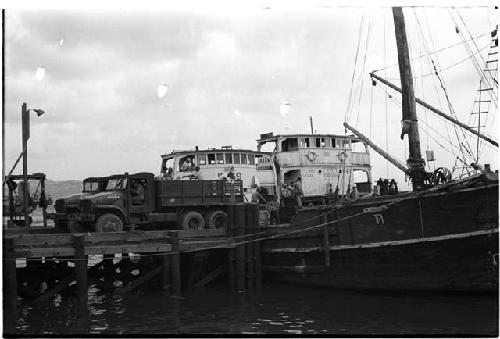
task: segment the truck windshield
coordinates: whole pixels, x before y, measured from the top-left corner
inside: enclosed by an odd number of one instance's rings
[[[83,191],[86,192],[95,192],[99,190],[99,183],[96,181],[87,181],[83,183]]]
[[[115,179],[110,179],[107,184],[106,189],[106,191],[118,190],[125,189],[127,186],[127,178],[117,178]]]

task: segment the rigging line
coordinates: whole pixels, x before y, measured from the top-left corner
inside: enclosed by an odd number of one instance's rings
[[[481,64],[486,64],[485,63],[484,59],[480,53],[480,57],[482,61],[482,63],[480,64],[475,57],[471,59],[472,62],[480,78],[481,79],[485,79],[483,80],[487,83],[488,87],[493,87],[490,83],[488,79],[488,76],[493,76],[490,74],[485,74],[485,71],[483,70]],[[459,25],[456,20],[452,12],[448,9],[449,14],[454,22],[455,26],[458,30],[459,35],[462,41],[463,41],[467,40],[463,33],[462,30],[458,29]],[[475,54],[472,50],[468,43],[464,43],[467,52],[471,55]],[[468,29],[462,17],[462,21],[465,28],[468,32]],[[473,39],[473,44],[475,45],[476,49],[478,49],[477,45]],[[494,96],[495,101],[498,100]],[[457,10],[458,15],[461,16],[460,15]],[[469,31],[469,36],[471,35]]]
[[[439,141],[434,138],[435,137],[430,136],[431,139],[440,147],[445,151],[451,154],[455,157],[455,156],[454,152],[450,151],[451,150],[441,144]],[[427,129],[425,127],[421,127],[425,130]]]
[[[443,78],[439,76],[436,65],[432,57],[429,55],[427,58],[431,60],[435,73],[439,80],[442,89],[443,89],[451,114],[457,118],[447,92],[446,89]],[[426,22],[426,26],[433,49],[435,49],[435,47],[431,32],[430,31],[429,25],[427,21],[427,17],[424,15]],[[462,146],[463,144],[460,138],[458,130],[457,131],[458,126],[453,125],[454,129],[459,145]],[[415,15],[418,25],[419,29],[422,31],[422,27],[416,11],[414,10]],[[424,47],[428,52],[428,49],[423,32],[421,31],[424,45]],[[440,69],[439,56],[436,54],[436,63],[438,63]],[[464,138],[465,140],[465,132],[461,129]],[[470,150],[470,145],[469,145],[469,150],[465,149],[471,154]],[[464,141],[468,144],[467,140]]]
[[[386,144],[386,152],[389,153],[389,145],[388,140],[389,136],[388,127],[388,98],[386,93],[385,98],[385,126],[386,134],[385,132]],[[386,52],[387,48],[386,41],[386,17],[384,13],[384,27],[383,31],[384,51],[384,77],[388,76],[387,75],[387,63]],[[386,159],[386,177],[389,177],[389,161],[390,160]]]
[[[429,124],[422,121],[422,122],[429,130],[433,131],[436,135],[440,137],[454,149],[458,149],[459,151],[459,146],[455,145],[454,143],[449,140],[447,140],[445,136],[435,129]],[[428,130],[427,133],[429,132]],[[434,138],[433,140],[435,140]]]
[[[358,34],[358,41],[356,50],[354,66],[351,81],[351,85],[347,106],[345,117],[345,122],[349,121],[348,120],[351,103],[352,96],[353,92],[354,82],[356,71],[358,59],[359,50],[361,42],[361,37],[363,24],[365,16],[363,13],[363,15],[360,24]]]
[[[445,87],[444,83],[444,79],[441,78],[436,70],[434,62],[432,60],[432,63],[436,71],[436,75],[440,82],[441,88],[443,89],[446,99],[448,103],[449,109],[452,114],[456,119],[457,117],[455,111],[451,102],[449,98],[448,93]],[[470,145],[463,129],[460,129],[463,135],[464,140],[466,143],[466,145],[464,145],[466,151],[473,157],[473,153]],[[462,145],[457,129],[458,128],[454,128],[455,132],[460,145]]]
[[[356,122],[356,129],[358,125],[358,124],[360,109],[364,83],[364,78],[366,78],[362,75],[365,74],[365,69],[367,53],[368,51],[371,34],[372,24],[372,17],[370,14],[369,19],[368,28],[365,46],[364,55],[361,73],[361,83],[360,90],[358,98],[358,106]]]
[[[469,35],[469,37],[473,37],[472,36],[462,16],[456,7],[452,7],[455,11],[460,19],[467,32]],[[476,43],[473,39],[472,42],[476,48],[476,51],[478,48]],[[481,54],[481,56],[480,57],[482,62],[484,63],[485,61]]]
[[[369,119],[369,136],[371,140],[372,138],[372,120],[373,102],[373,87],[375,86],[370,86],[370,102]]]
[[[474,56],[469,56],[453,64],[440,69],[439,70],[440,74],[441,73],[444,71],[446,71],[467,61],[473,57]],[[412,79],[418,79],[423,78],[434,75],[436,73],[432,72],[427,73],[422,75],[413,76]],[[489,44],[485,46],[478,52],[476,53],[479,53],[488,47],[489,47]],[[399,78],[386,78],[386,80],[399,80]]]
[[[456,43],[452,45],[445,47],[435,51],[420,55],[411,59],[410,60],[410,61],[414,61],[414,60],[423,58],[428,56],[431,55],[439,53],[448,49],[462,45],[467,42],[473,39],[478,39],[490,34],[489,32],[487,33],[483,33],[463,42]],[[394,67],[398,66],[399,65],[397,63],[377,70],[372,71],[374,73]]]

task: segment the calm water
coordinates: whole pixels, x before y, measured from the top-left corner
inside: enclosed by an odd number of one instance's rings
[[[484,294],[390,293],[337,291],[282,285],[268,285],[259,294],[233,294],[223,286],[198,289],[184,295],[184,300],[170,299],[166,293],[157,290],[120,296],[102,295],[96,290],[90,290],[88,308],[79,308],[71,298],[58,298],[44,305],[22,305],[16,314],[4,314],[4,334],[62,334],[72,336],[80,334],[195,334],[295,334],[310,335],[319,334],[356,335],[383,334],[402,335],[422,335],[426,334],[492,336],[498,336],[498,295]]]

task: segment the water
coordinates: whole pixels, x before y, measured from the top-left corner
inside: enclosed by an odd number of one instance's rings
[[[165,292],[156,290],[123,295],[102,295],[95,289],[90,289],[88,308],[78,306],[72,297],[58,298],[42,305],[24,304],[20,306],[17,314],[4,314],[4,333],[14,335],[58,334],[76,336],[80,334],[125,335],[170,334],[234,334],[319,335],[323,334],[352,335],[445,335],[498,336],[498,294],[392,293],[331,290],[282,285],[266,285],[259,294],[233,294],[224,286],[206,287],[184,294],[185,300],[170,299]]]

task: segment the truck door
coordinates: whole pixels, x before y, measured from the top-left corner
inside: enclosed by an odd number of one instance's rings
[[[145,178],[131,178],[130,183],[130,214],[140,214],[147,213],[151,211],[151,207],[153,202],[151,196],[151,191],[153,190],[152,183]]]

